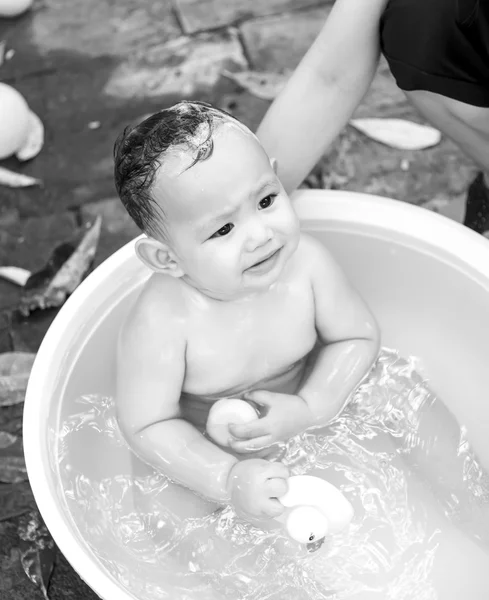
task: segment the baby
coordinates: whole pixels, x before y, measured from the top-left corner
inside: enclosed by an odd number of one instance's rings
[[[120,332],[117,361],[117,413],[121,430],[137,456],[170,478],[218,505],[231,503],[240,515],[253,519],[279,516],[284,510],[278,499],[287,492],[288,469],[281,462],[265,460],[272,447],[308,429],[327,425],[341,410],[378,355],[379,335],[373,316],[324,246],[300,231],[298,219],[276,173],[276,167],[252,132],[229,114],[200,102],[180,102],[122,133],[115,146],[115,175],[117,190],[129,214],[146,236],[136,243],[136,254],[152,272]],[[229,446],[221,447],[204,434],[209,409],[219,398],[242,398],[257,407],[261,417],[251,423],[229,426]]]

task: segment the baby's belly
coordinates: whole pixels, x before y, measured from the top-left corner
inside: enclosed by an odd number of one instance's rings
[[[261,389],[279,393],[292,394],[296,393],[304,372],[306,361],[306,356],[304,358],[292,364],[287,368],[280,372],[255,382],[249,382],[248,385],[238,385],[219,391],[214,394],[198,394],[182,393],[180,404],[183,418],[189,421],[202,431],[204,430],[209,411],[214,402],[222,398],[242,398],[244,393],[253,390]]]

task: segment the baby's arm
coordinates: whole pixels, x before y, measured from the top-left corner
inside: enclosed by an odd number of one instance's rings
[[[135,311],[125,325],[120,336],[117,361],[117,384],[116,403],[119,426],[129,445],[140,458],[178,483],[219,504],[232,503],[241,515],[256,518],[277,516],[283,512],[283,508],[277,499],[287,491],[288,470],[284,465],[259,459],[239,461],[207,439],[190,423],[182,418],[179,402],[185,374],[186,337],[177,306],[165,306],[165,299],[159,298],[159,302],[144,310]],[[168,299],[171,293],[166,289]]]
[[[185,370],[185,348],[186,342],[180,319],[167,313],[163,305],[157,313],[136,315],[127,323],[121,333],[118,350],[116,407],[119,425],[129,444],[138,456],[173,480],[220,504],[230,499],[227,485],[230,471],[237,460],[206,439],[193,425],[181,418],[180,399]]]
[[[379,21],[387,0],[337,0],[322,30],[292,75],[285,88],[272,104],[257,130],[257,135],[269,156],[278,159],[278,174],[285,189],[289,194],[303,181],[328,147],[345,126],[370,86],[378,63],[379,51]]]
[[[310,256],[310,266],[316,313],[315,317],[318,340],[322,345],[309,373],[298,391],[298,396],[305,401],[313,416],[313,426],[320,426],[328,423],[341,412],[350,395],[371,367],[378,354],[380,339],[378,328],[374,318],[363,300],[351,284],[342,270],[324,246],[312,238],[307,238],[307,244]]]

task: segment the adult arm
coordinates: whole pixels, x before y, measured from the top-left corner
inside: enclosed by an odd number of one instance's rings
[[[336,0],[334,5],[320,33],[293,73],[285,87],[271,105],[256,133],[268,154],[278,161],[278,174],[286,191],[290,193],[299,186],[347,123],[369,88],[377,67],[379,55],[379,22],[387,0]]]

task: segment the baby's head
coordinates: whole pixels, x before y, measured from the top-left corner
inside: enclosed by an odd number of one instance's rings
[[[153,115],[135,127],[122,133],[115,145],[115,180],[118,193],[128,213],[146,236],[138,241],[136,249],[141,260],[154,271],[182,278],[190,285],[213,297],[229,299],[268,287],[277,280],[284,266],[297,247],[299,235],[298,222],[289,199],[276,175],[274,166],[254,134],[231,115],[205,104],[196,102],[181,102]]]

